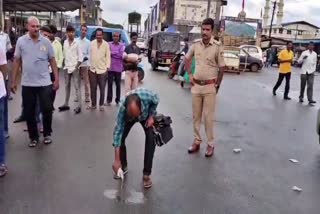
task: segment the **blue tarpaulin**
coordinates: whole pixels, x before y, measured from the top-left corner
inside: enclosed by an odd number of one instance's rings
[[[315,44],[320,44],[320,39],[315,39],[317,40],[296,40],[292,42],[295,44],[310,44],[308,43],[313,42]]]

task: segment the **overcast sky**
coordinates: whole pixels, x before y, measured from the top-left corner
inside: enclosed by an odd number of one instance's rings
[[[109,22],[121,24],[127,23],[127,15],[129,12],[136,11],[142,14],[143,17],[145,18],[150,11],[149,7],[153,5],[159,1],[155,0],[102,0],[103,18]],[[284,0],[285,4],[284,8],[285,12],[284,17],[284,21],[291,21],[304,20],[316,25],[320,26],[320,0]],[[265,7],[265,0],[246,0],[246,5],[245,9],[248,18],[260,18],[261,9]],[[237,15],[241,9],[242,0],[228,0],[228,6],[224,10],[224,15],[233,16],[237,16]]]

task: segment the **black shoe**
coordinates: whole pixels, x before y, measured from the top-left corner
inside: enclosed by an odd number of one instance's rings
[[[20,123],[26,121],[24,117],[22,116],[20,116],[14,120],[14,123]]]
[[[318,102],[311,100],[313,101],[309,101],[309,104],[316,104]]]
[[[299,102],[302,103],[304,102],[303,98],[299,98]]]
[[[273,96],[276,96],[277,95],[275,90],[273,90]]]
[[[66,111],[70,110],[70,107],[68,106],[62,106],[58,108],[60,112]]]
[[[289,97],[284,97],[284,100],[293,100]]]
[[[39,142],[39,140],[31,140],[28,146],[31,148],[32,148],[36,147]]]
[[[81,113],[81,108],[79,107],[75,109],[74,110],[75,114],[77,114]]]

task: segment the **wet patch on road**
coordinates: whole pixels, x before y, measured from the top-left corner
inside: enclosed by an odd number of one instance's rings
[[[121,191],[113,189],[108,189],[103,192],[105,197],[111,200],[115,200],[118,202],[123,202],[130,205],[130,204],[134,205],[135,204],[143,204],[145,201],[146,200],[144,195],[142,192],[138,192],[133,190],[129,191],[127,195],[121,193]]]

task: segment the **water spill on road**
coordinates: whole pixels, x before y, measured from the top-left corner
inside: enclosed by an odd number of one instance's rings
[[[121,195],[119,191],[117,190],[112,189],[107,189],[103,193],[105,197],[111,200],[115,200],[118,202],[123,202],[129,204],[142,204],[145,202],[145,198],[143,193],[142,192],[132,191],[134,190],[128,192],[128,197],[125,197],[125,195]]]

